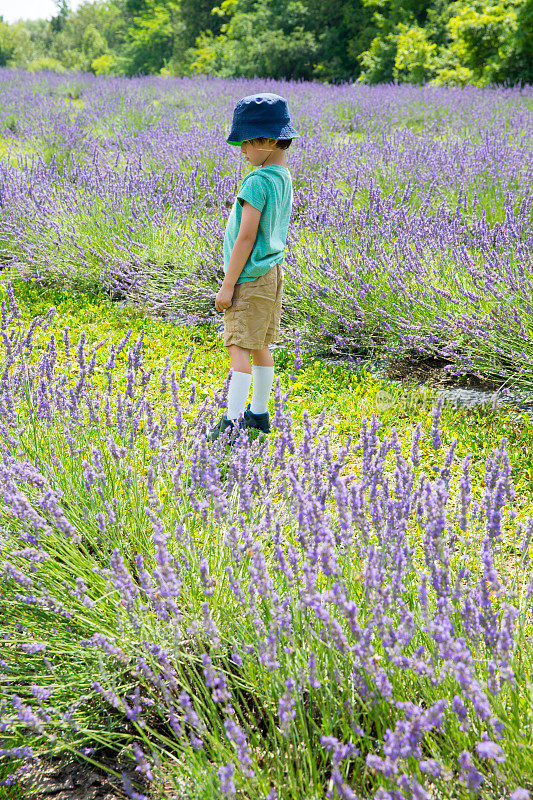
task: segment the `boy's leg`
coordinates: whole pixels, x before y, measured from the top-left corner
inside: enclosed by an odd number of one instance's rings
[[[251,375],[250,358],[250,350],[236,345],[229,345],[227,348],[230,359],[231,367],[235,371],[247,373]]]
[[[271,268],[269,275],[271,279],[270,288],[271,296],[274,300],[274,305],[270,307],[270,319],[263,342],[267,342],[261,350],[252,350],[253,368],[252,366],[253,386],[252,399],[249,410],[256,415],[265,415],[268,421],[268,402],[274,379],[274,362],[268,345],[278,340],[283,288],[283,273],[281,263],[275,266]]]
[[[272,367],[274,364],[272,356],[268,345],[266,345],[260,350],[251,350],[252,359],[253,365],[259,366]]]
[[[226,419],[233,421],[237,419],[240,413],[244,414],[252,378],[250,363],[250,350],[235,345],[231,345],[227,347],[233,372],[228,389],[228,401],[227,406]]]
[[[251,350],[253,364],[252,368],[253,384],[252,399],[250,405],[250,411],[254,414],[265,414],[268,410],[268,401],[274,379],[274,368],[272,356],[268,346],[264,346],[261,350]]]

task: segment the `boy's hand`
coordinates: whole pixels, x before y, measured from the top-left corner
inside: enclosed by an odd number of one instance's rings
[[[215,307],[218,312],[221,312],[228,308],[232,305],[233,289],[229,289],[223,286],[222,286],[216,295],[215,300]]]

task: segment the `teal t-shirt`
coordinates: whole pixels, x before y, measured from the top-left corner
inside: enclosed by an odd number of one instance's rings
[[[223,245],[224,271],[226,273],[233,247],[239,231],[242,213],[242,205],[245,200],[261,212],[256,239],[249,257],[236,283],[238,284],[254,280],[264,274],[272,267],[283,260],[293,197],[291,176],[288,167],[277,165],[271,165],[254,169],[243,180],[227,221]]]

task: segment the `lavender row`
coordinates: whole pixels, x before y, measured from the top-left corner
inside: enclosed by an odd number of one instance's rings
[[[19,322],[12,292],[1,308],[0,481],[2,604],[11,610],[3,628],[0,724],[3,756],[13,759],[12,783],[45,754],[67,749],[98,761],[98,742],[125,746],[139,773],[136,787],[123,775],[127,796],[146,799],[157,785],[207,798],[245,796],[272,800],[331,797],[388,800],[495,795],[527,800],[533,773],[528,728],[532,575],[529,557],[533,519],[515,519],[515,494],[505,440],[491,453],[482,486],[473,479],[469,456],[456,464],[456,442],[443,443],[437,404],[429,432],[417,427],[407,447],[395,434],[384,438],[374,417],[335,451],[323,415],[313,423],[305,414],[303,434],[296,438],[286,395],[276,385],[272,440],[249,440],[245,432],[231,449],[221,440],[209,447],[204,434],[225,399],[227,383],[194,412],[195,388],[182,390],[193,350],[180,368],[167,363],[158,375],[145,367],[143,337],[133,342],[128,334],[113,348],[71,341],[68,329],[35,348],[35,340],[53,321],[53,310],[27,327]],[[119,381],[119,362],[126,362],[125,382]]]
[[[302,137],[289,151],[296,195],[288,249],[284,328],[301,328],[304,345],[338,350],[447,357],[457,373],[472,372],[506,381],[532,385],[531,303],[532,202],[531,89],[492,89],[397,86],[344,86],[209,79],[109,79],[86,76],[33,75],[5,70],[0,75],[5,124],[0,163],[1,208],[0,244],[2,260],[13,272],[72,288],[107,291],[112,297],[147,306],[152,311],[198,322],[218,321],[213,302],[222,277],[222,239],[226,218],[243,171],[234,150],[223,142],[234,100],[252,90],[271,89],[286,95]]]

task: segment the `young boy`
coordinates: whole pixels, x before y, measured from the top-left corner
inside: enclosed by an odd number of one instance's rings
[[[228,390],[227,412],[207,436],[213,442],[228,428],[254,428],[269,433],[268,399],[274,380],[274,364],[268,345],[278,341],[283,287],[282,263],[293,199],[291,177],[286,163],[285,152],[293,139],[300,136],[292,127],[286,100],[275,94],[263,93],[244,97],[235,107],[232,126],[227,142],[240,147],[244,158],[256,168],[244,178],[228,219],[223,246],[225,278],[215,300],[216,311],[224,311],[224,344],[228,350],[233,371]],[[252,403],[246,404],[253,375]],[[250,369],[250,354],[253,364]]]

